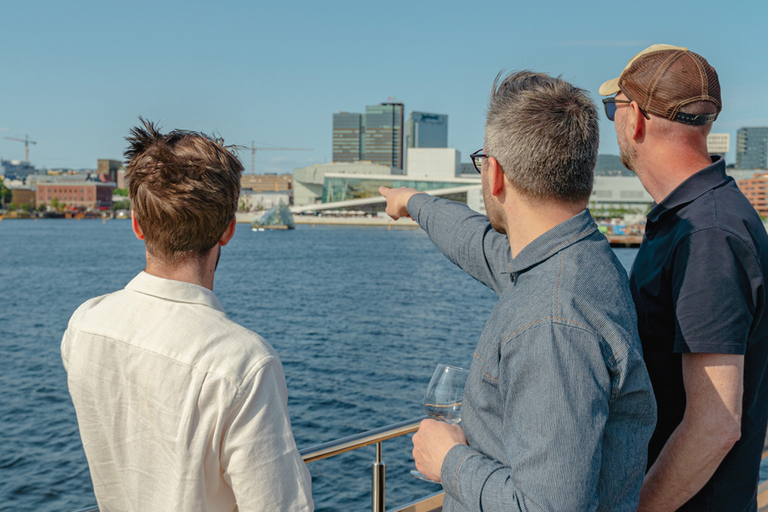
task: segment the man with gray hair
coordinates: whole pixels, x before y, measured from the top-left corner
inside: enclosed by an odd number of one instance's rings
[[[441,482],[446,492],[443,511],[624,511],[636,509],[646,461],[647,444],[655,424],[655,402],[641,352],[626,273],[586,209],[591,190],[598,145],[597,109],[584,91],[560,79],[524,70],[495,81],[487,114],[484,149],[471,156],[480,175],[488,217],[473,212],[465,205],[409,190],[380,188],[387,201],[387,213],[395,219],[409,215],[426,231],[435,245],[455,264],[500,295],[475,349],[463,398],[461,426],[425,419],[413,439],[416,468],[429,478]]]
[[[655,202],[647,216],[645,235],[630,276],[631,290],[638,314],[640,339],[658,404],[659,421],[649,446],[648,470],[641,493],[640,510],[658,512],[677,510],[756,511],[756,494],[761,456],[768,420],[768,379],[764,378],[768,355],[768,316],[765,311],[768,295],[764,272],[768,269],[768,235],[757,213],[726,172],[725,162],[720,158],[711,159],[707,150],[707,136],[722,107],[718,73],[703,57],[682,47],[656,44],[632,57],[620,76],[600,86],[607,117],[614,121],[623,163],[636,174]]]

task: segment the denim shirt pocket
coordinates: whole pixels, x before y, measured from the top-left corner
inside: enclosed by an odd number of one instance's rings
[[[500,363],[500,354],[498,344],[492,343],[482,343],[482,339],[474,353],[475,363],[479,365],[480,369],[481,381],[497,389],[499,383]]]

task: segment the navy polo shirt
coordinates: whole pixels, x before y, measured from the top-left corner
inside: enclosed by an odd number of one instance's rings
[[[653,464],[667,440],[683,418],[686,403],[681,353],[745,354],[743,409],[741,437],[706,486],[680,510],[708,510],[727,511],[756,510],[755,496],[761,455],[768,421],[768,380],[764,376],[768,353],[768,319],[765,310],[767,296],[765,273],[768,268],[768,236],[759,216],[732,179],[726,175],[724,161],[720,159],[687,179],[648,213],[645,235],[631,272],[630,286],[638,314],[638,326],[644,354],[658,406],[658,423],[649,446],[649,467]]]

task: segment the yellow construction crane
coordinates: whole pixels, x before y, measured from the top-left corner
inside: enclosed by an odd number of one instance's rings
[[[29,144],[36,144],[37,142],[29,140],[29,138],[26,134],[24,139],[13,138],[11,137],[4,137],[5,139],[10,140],[22,142],[24,142],[25,146],[25,162],[29,164]]]
[[[313,151],[313,148],[286,148],[264,147],[255,148],[255,141],[252,141],[252,144],[250,148],[252,156],[251,160],[252,166],[252,174],[255,174],[255,155],[257,150],[261,151],[263,150],[286,151]]]

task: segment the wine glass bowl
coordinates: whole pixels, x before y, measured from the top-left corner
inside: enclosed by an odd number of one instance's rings
[[[452,424],[459,424],[461,416],[461,408],[463,400],[463,393],[469,371],[462,368],[444,364],[438,364],[432,376],[425,392],[423,403],[428,416],[433,419]],[[416,470],[411,470],[412,475],[423,480],[434,482],[426,477]]]

